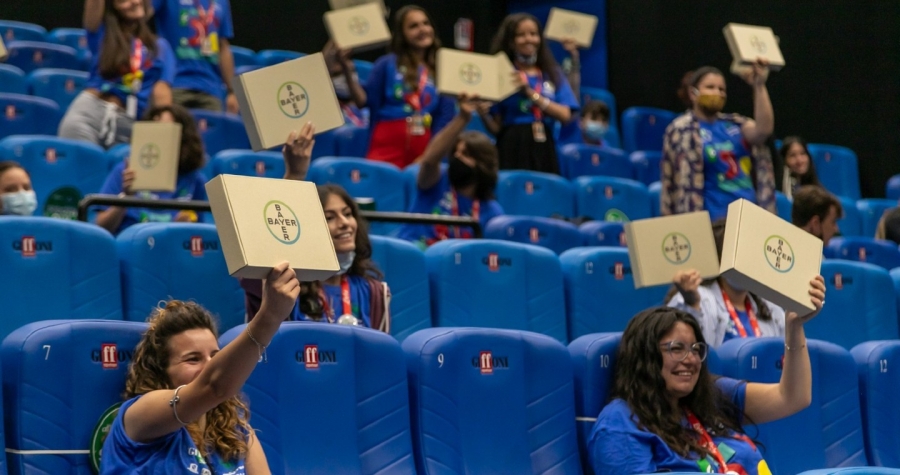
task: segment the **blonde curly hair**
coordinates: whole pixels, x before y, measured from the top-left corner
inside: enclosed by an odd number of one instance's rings
[[[156,390],[175,388],[167,373],[170,357],[169,341],[174,336],[191,329],[207,329],[218,339],[217,327],[210,313],[197,303],[172,300],[155,309],[148,320],[149,327],[136,347],[133,360],[130,364],[124,396],[128,399]],[[246,456],[251,428],[249,424],[250,412],[246,403],[236,396],[207,411],[205,429],[201,430],[199,423],[194,422],[186,426],[191,438],[206,458],[210,448],[225,460],[232,461]]]

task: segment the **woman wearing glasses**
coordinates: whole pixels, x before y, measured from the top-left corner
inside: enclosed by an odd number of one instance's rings
[[[753,383],[711,376],[705,363],[708,347],[697,321],[688,313],[667,306],[646,310],[634,317],[625,330],[618,351],[612,400],[599,415],[588,442],[589,457],[595,474],[625,474],[668,472],[702,472],[771,475],[756,443],[745,434],[742,423],[764,423],[792,415],[808,406],[812,397],[812,377],[803,324],[815,316],[822,307],[825,289],[821,275],[810,281],[810,298],[817,311],[802,318],[792,312],[786,316],[783,369],[780,382],[773,384]]]

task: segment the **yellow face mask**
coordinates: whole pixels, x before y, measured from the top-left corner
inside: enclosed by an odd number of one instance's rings
[[[726,99],[722,96],[717,94],[700,94],[698,97],[698,105],[706,114],[715,114],[721,112],[724,107]]]

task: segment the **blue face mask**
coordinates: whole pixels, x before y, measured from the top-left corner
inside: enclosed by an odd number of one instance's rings
[[[338,275],[342,275],[347,273],[352,266],[356,255],[354,250],[347,252],[340,252],[336,253],[340,269],[337,273]]]
[[[37,207],[37,200],[34,190],[24,190],[19,192],[7,193],[0,195],[0,202],[2,202],[2,211],[9,214],[23,216],[32,216]]]
[[[584,130],[585,135],[593,140],[600,141],[605,135],[608,131],[608,125],[604,123],[598,121],[586,120]]]

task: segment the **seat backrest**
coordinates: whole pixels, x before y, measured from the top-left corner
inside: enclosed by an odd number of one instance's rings
[[[857,202],[849,198],[838,197],[841,204],[843,214],[842,218],[837,221],[840,231],[843,236],[863,236],[862,225],[862,215],[857,206]],[[869,236],[874,236],[874,230],[873,233]]]
[[[353,473],[364,475],[387,473],[416,473],[411,439],[407,376],[403,352],[395,339],[383,333],[365,328],[306,322],[285,322],[267,348],[267,363],[258,365],[243,387],[252,411],[252,424],[262,445],[272,473],[278,475],[296,473],[300,467],[307,474]],[[247,329],[242,324],[221,336],[220,343],[223,347]]]
[[[601,246],[626,247],[627,245],[624,229],[624,224],[620,222],[594,221],[590,221],[580,225],[579,230],[584,240],[584,246]]]
[[[369,127],[360,127],[348,124],[334,129],[335,143],[335,155],[343,157],[366,157],[369,146]]]
[[[816,169],[817,176],[824,187],[836,195],[860,200],[860,186],[857,155],[850,149],[842,146],[810,143],[808,148]]]
[[[828,257],[874,264],[889,270],[900,266],[900,250],[894,242],[865,237],[847,237],[845,238],[834,238],[830,240],[827,247]]]
[[[898,313],[898,325],[900,325],[900,269],[892,269],[889,273],[894,286],[894,294],[896,297],[896,302]]]
[[[561,163],[561,168],[565,170],[565,176],[570,179],[585,176],[606,176],[632,179],[636,176],[633,166],[627,155],[620,149],[575,143],[565,145],[560,148],[559,160],[566,163]]]
[[[19,68],[15,66],[0,63],[0,93],[27,94],[28,90],[25,73]]]
[[[533,245],[485,239],[481,240],[445,240],[432,245],[425,253],[431,291],[433,321],[435,326],[452,327],[460,326],[501,328],[531,331],[548,335],[560,341],[567,341],[562,274],[557,256],[550,250]]]
[[[662,150],[664,134],[669,123],[676,118],[676,114],[670,111],[648,107],[631,107],[624,111],[622,117],[623,148],[628,152],[640,150],[658,151]]]
[[[418,247],[407,241],[386,237],[371,235],[370,239],[372,246],[372,259],[376,263],[391,291],[391,320],[390,333],[400,342],[414,332],[432,326],[431,313],[431,302],[426,264],[424,254]]]
[[[419,164],[413,163],[404,168],[402,171],[404,178],[408,202],[407,209],[410,207],[415,200],[418,189],[417,181],[419,169]],[[441,173],[443,173],[448,169],[448,165],[446,163],[442,163],[440,167]],[[503,171],[499,174],[502,178]]]
[[[830,259],[823,262],[821,272],[826,284],[826,304],[818,316],[805,325],[806,333],[809,337],[832,342],[849,349],[858,344],[868,340],[900,338],[898,331],[898,312],[896,299],[889,297],[895,295],[892,279],[885,269],[872,264]]]
[[[19,40],[28,41],[43,41],[47,33],[46,29],[42,26],[36,24],[25,22],[6,20],[0,20],[0,33],[4,42],[8,44],[13,41]]]
[[[812,468],[867,465],[864,448],[858,390],[856,366],[848,350],[827,342],[809,339],[807,343],[812,367],[812,401],[809,407],[792,416],[758,426],[760,441],[766,446],[762,453],[774,474],[795,474]],[[717,349],[726,376],[759,383],[777,383],[780,379],[785,348],[783,338],[765,338],[731,339]],[[755,431],[751,426],[747,431],[752,437]]]
[[[777,211],[778,216],[787,221],[792,223],[792,203],[790,199],[788,199],[786,195],[779,191],[775,191]]]
[[[558,254],[574,247],[582,246],[583,239],[576,226],[570,222],[550,218],[527,216],[502,215],[494,218],[486,225],[484,238],[503,240],[536,245],[547,248]]]
[[[647,185],[660,181],[660,173],[661,151],[635,151],[628,156],[631,162],[635,173],[635,179]]]
[[[274,50],[271,49],[267,50],[262,50],[256,53],[256,63],[265,67],[275,65],[287,61],[299,58],[306,55],[299,52],[284,50]]]
[[[126,320],[145,321],[161,300],[172,299],[196,301],[210,311],[217,319],[222,332],[245,321],[244,293],[237,280],[229,275],[216,228],[211,224],[187,223],[144,223],[131,226],[117,236],[116,244],[121,265],[124,316]]]
[[[31,95],[47,98],[57,103],[61,109],[67,109],[76,96],[84,89],[89,77],[89,73],[80,71],[61,69],[42,68],[31,73],[27,78]]]
[[[64,475],[89,475],[93,473],[87,451],[92,448],[92,433],[102,415],[113,405],[120,402],[129,365],[136,346],[147,327],[145,323],[100,320],[51,320],[27,324],[5,338],[0,349],[3,377],[3,408],[6,430],[7,461],[10,474],[50,473]]]
[[[581,177],[574,181],[576,189],[576,207],[578,215],[589,217],[595,220],[616,221],[629,221],[647,218],[651,217],[651,207],[649,193],[647,187],[637,181],[619,178],[605,177]]]
[[[45,40],[59,44],[69,46],[80,52],[89,52],[89,46],[87,40],[87,33],[85,29],[81,28],[55,28],[46,35]]]
[[[193,109],[189,110],[197,123],[197,127],[203,141],[205,154],[212,156],[223,150],[230,149],[250,149],[251,147],[243,122],[236,116],[222,112],[206,110]]]
[[[569,338],[573,340],[587,334],[605,332],[621,332],[635,314],[649,307],[662,305],[667,290],[667,286],[660,286],[635,289],[632,272],[627,249],[607,247],[584,247],[572,249],[562,254],[560,258],[565,285],[566,308],[569,330]]]
[[[232,45],[230,47],[234,60],[234,64],[236,68],[246,66],[256,66],[260,63],[257,62],[256,53],[252,50],[248,48]]]
[[[358,59],[352,59],[353,63],[356,69],[356,70],[360,84],[365,84],[374,66],[372,62]]]
[[[861,230],[860,235],[866,237],[874,237],[878,223],[885,212],[890,209],[898,206],[897,200],[881,199],[861,199],[856,202],[856,206],[860,214],[861,222]]]
[[[868,341],[854,347],[851,352],[857,365],[863,430],[867,458],[875,466],[900,467],[900,411],[896,411],[896,400],[897,388],[900,388],[900,372],[895,371],[900,363],[900,341],[895,340]]]
[[[80,69],[82,64],[77,51],[72,47],[41,41],[17,41],[7,43],[8,55],[6,62],[22,69],[26,74],[40,68]]]
[[[215,155],[211,162],[212,173],[208,180],[220,174],[226,174],[272,178],[283,178],[285,174],[285,164],[281,153],[271,151],[253,152],[249,150],[223,150]]]
[[[885,195],[886,199],[893,200],[895,201],[900,200],[900,174],[897,174],[890,177],[885,186]]]
[[[53,100],[21,94],[0,93],[0,139],[13,135],[34,134],[56,135],[61,116],[60,108]]]
[[[48,316],[65,316],[70,319],[100,318],[122,320],[122,308],[118,258],[115,249],[115,241],[109,233],[95,225],[59,219],[32,217],[1,217],[0,225],[0,270],[0,301],[4,302],[0,324],[0,337],[23,325]]]
[[[563,345],[547,336],[521,331],[466,328],[434,328],[420,331],[406,339],[402,344],[408,365],[413,434],[418,469],[420,473],[452,473],[581,474],[576,433],[573,376],[571,358]]]
[[[573,217],[575,213],[575,195],[573,186],[569,181],[557,175],[539,172],[527,171],[501,171],[499,177],[496,192],[497,200],[506,214],[551,217],[555,216],[564,217]]]
[[[650,197],[651,207],[652,216],[656,217],[661,216],[660,206],[661,206],[660,200],[661,190],[661,183],[662,182],[658,181],[653,183],[648,186],[648,192]]]
[[[85,194],[99,192],[108,174],[108,159],[103,149],[96,145],[78,140],[32,135],[9,137],[0,142],[0,157],[17,161],[29,172],[38,201],[38,213],[43,215],[74,220],[77,216],[77,204]]]

